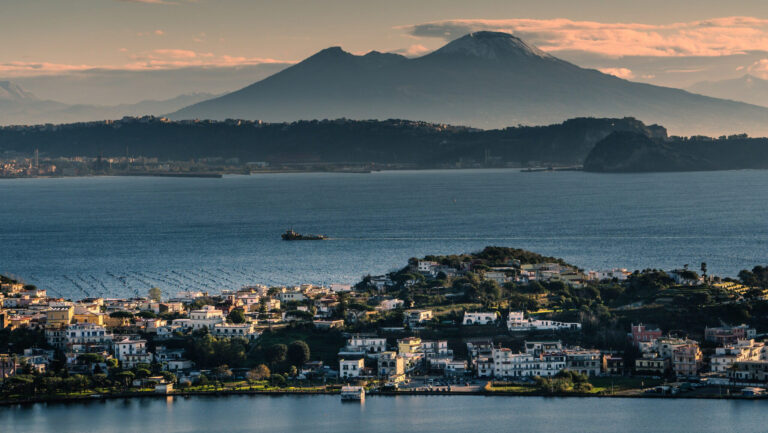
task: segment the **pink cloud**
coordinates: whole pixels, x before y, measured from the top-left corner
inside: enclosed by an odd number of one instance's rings
[[[395,53],[404,55],[408,57],[414,57],[419,56],[425,54],[431,50],[423,45],[419,44],[414,44],[406,48],[393,51]]]
[[[577,21],[566,19],[460,19],[439,21],[400,27],[416,37],[435,37],[451,40],[470,32],[482,30],[502,31],[514,34],[548,52],[567,51],[582,51],[611,57],[632,56],[651,56],[662,57],[685,56],[721,56],[739,54],[753,50],[768,50],[768,20],[750,17],[724,17],[705,20],[658,25],[638,23],[606,23],[590,21]]]
[[[755,62],[751,65],[746,68],[746,70],[749,74],[757,76],[764,79],[768,79],[768,57]]]

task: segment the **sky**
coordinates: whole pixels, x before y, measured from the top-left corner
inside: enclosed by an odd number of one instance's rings
[[[0,79],[74,73],[95,68],[112,70],[145,71],[185,68],[239,67],[270,63],[292,63],[330,46],[341,46],[349,52],[364,53],[373,50],[402,53],[411,56],[422,55],[465,33],[477,30],[509,31],[553,54],[585,67],[593,67],[624,78],[681,88],[702,80],[732,78],[749,73],[768,79],[768,6],[764,0],[722,1],[539,0],[535,1],[486,0],[463,1],[411,0],[366,1],[362,0],[3,0],[0,4]]]

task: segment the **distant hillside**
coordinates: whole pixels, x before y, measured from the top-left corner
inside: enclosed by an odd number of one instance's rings
[[[697,83],[691,86],[686,89],[692,92],[713,97],[728,99],[749,103],[762,106],[768,106],[768,80],[762,79],[748,74],[738,78],[716,81],[706,81]]]
[[[585,171],[604,172],[643,172],[690,171],[744,169],[768,169],[768,138],[748,138],[742,135],[716,139],[706,137],[676,138],[664,140],[630,132],[616,132],[597,143],[584,162]]]
[[[634,119],[572,119],[560,124],[541,127],[518,127],[495,130],[479,130],[471,128],[402,120],[366,121],[336,120],[270,124],[241,121],[211,122],[171,122],[156,118],[131,118],[120,121],[48,126],[0,128],[0,151],[12,151],[30,154],[37,147],[41,154],[49,156],[123,156],[127,153],[134,156],[156,157],[165,160],[184,160],[209,157],[239,158],[243,161],[265,161],[273,163],[326,163],[341,162],[399,164],[422,166],[454,166],[459,163],[476,162],[493,165],[520,163],[580,164],[596,142],[616,131],[629,131],[656,137],[666,137],[666,129],[656,125],[648,126]]]
[[[161,115],[185,106],[208,99],[215,96],[207,93],[198,93],[178,96],[167,100],[147,100],[132,104],[110,105],[106,106],[81,104],[72,105],[50,100],[40,99],[13,82],[5,81],[0,81],[0,125],[19,125],[79,122],[99,120],[113,120],[126,116]]]
[[[417,58],[374,52],[359,57],[336,47],[325,49],[299,63],[235,92],[190,106],[171,114],[172,119],[258,119],[271,122],[332,118],[371,119],[405,118],[438,123],[462,124],[480,128],[498,128],[510,125],[538,125],[556,123],[574,117],[634,117],[648,123],[664,124],[674,134],[685,135],[698,134],[717,135],[747,132],[752,135],[768,135],[768,108],[693,94],[682,90],[631,82],[590,69],[585,69],[547,54],[508,33],[476,32],[462,37],[427,55]]]

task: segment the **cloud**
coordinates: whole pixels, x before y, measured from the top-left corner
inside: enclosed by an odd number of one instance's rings
[[[116,0],[118,1],[128,3],[154,4],[155,5],[178,5],[179,3],[180,2],[165,0]]]
[[[268,58],[251,57],[243,56],[218,55],[208,52],[199,52],[183,49],[158,49],[149,51],[131,54],[128,56],[129,62],[121,65],[62,64],[46,62],[23,62],[19,61],[0,63],[0,77],[15,77],[49,75],[57,75],[92,70],[128,70],[132,71],[151,70],[164,70],[191,67],[200,67],[207,68],[226,67],[249,66],[261,64],[292,64],[297,62]],[[127,52],[121,48],[119,52]]]
[[[414,57],[419,56],[425,54],[431,50],[423,45],[419,44],[414,44],[406,48],[400,49],[392,51],[394,53],[401,54],[408,57]]]
[[[154,31],[154,34],[160,36],[164,35],[166,33],[162,30],[158,29]]]
[[[634,74],[630,69],[626,68],[615,68],[609,67],[607,68],[600,68],[599,71],[609,75],[613,75],[619,78],[625,79],[629,79],[636,78]]]
[[[569,51],[581,51],[611,57],[635,56],[672,57],[699,56],[724,56],[768,49],[768,19],[749,17],[724,17],[704,20],[666,24],[620,23],[606,23],[590,21],[577,21],[566,19],[459,19],[438,21],[399,27],[415,37],[433,37],[452,40],[470,32],[482,30],[502,31],[514,34],[548,52]]]
[[[755,62],[751,65],[745,68],[747,73],[764,79],[768,79],[768,58],[762,59]]]

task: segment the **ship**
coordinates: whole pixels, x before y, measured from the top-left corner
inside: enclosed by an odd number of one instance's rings
[[[293,229],[290,229],[281,235],[282,239],[287,241],[302,240],[324,240],[328,238],[324,235],[303,235],[294,231]]]
[[[340,395],[342,401],[352,401],[363,402],[365,399],[365,389],[361,386],[351,386],[347,385],[342,387]]]

